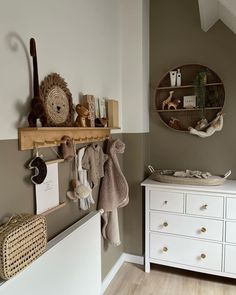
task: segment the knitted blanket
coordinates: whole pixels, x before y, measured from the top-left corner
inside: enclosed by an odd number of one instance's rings
[[[113,245],[117,246],[121,243],[120,240],[119,228],[118,215],[117,209],[123,207],[127,205],[129,201],[128,190],[128,184],[123,174],[118,161],[117,153],[124,153],[125,145],[122,141],[118,139],[114,140],[111,139],[108,141],[106,153],[108,155],[108,159],[105,163],[104,170],[104,176],[102,180],[100,190],[99,197],[98,208],[104,210],[102,217],[103,221],[102,232],[103,237],[107,240]]]

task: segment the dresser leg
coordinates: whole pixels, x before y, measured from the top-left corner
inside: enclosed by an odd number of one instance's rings
[[[150,263],[148,259],[145,259],[145,272],[148,273],[150,272]]]

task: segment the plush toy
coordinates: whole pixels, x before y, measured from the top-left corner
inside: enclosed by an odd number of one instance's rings
[[[63,136],[61,140],[65,142],[61,144],[61,149],[62,155],[64,160],[68,161],[72,161],[73,160],[75,156],[73,140],[68,136]]]
[[[37,125],[37,120],[39,119],[43,127],[47,126],[47,118],[45,114],[44,106],[42,100],[38,97],[34,97],[31,102],[31,111],[28,116],[28,122],[30,127],[36,127]]]
[[[190,134],[196,135],[202,138],[206,138],[212,135],[217,131],[221,131],[223,127],[223,113],[221,112],[219,113],[218,113],[215,119],[210,123],[206,126],[206,130],[204,131],[200,131],[195,128],[189,127],[189,130]]]
[[[34,97],[31,102],[31,110],[28,116],[28,122],[30,127],[36,127],[37,125],[37,120],[39,119],[43,127],[47,126],[47,119],[45,111],[43,102],[40,98],[39,90],[38,73],[37,57],[35,40],[32,37],[30,40],[30,53],[33,59],[33,76],[34,80],[33,81],[33,85]]]
[[[82,104],[77,104],[75,110],[76,108],[76,111],[78,115],[75,122],[75,126],[78,127],[87,127],[86,124],[86,118],[88,118],[89,114],[89,113],[88,109],[81,105]]]

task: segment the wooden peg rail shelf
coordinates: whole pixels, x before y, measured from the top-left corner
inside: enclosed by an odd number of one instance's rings
[[[94,142],[99,141],[103,141],[109,138],[110,134],[111,128],[102,128],[98,127],[94,128],[89,127],[85,128],[73,127],[42,127],[38,128],[19,128],[18,130],[19,146],[19,150],[27,150],[37,148],[35,147],[41,148],[57,146],[64,142],[62,139],[63,136],[68,136],[73,139],[76,144]]]

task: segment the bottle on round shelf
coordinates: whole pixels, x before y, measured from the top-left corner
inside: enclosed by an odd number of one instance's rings
[[[175,87],[176,85],[176,81],[177,71],[170,71],[170,81],[171,87]]]
[[[176,82],[177,86],[181,86],[181,74],[180,69],[177,69],[177,75]]]

